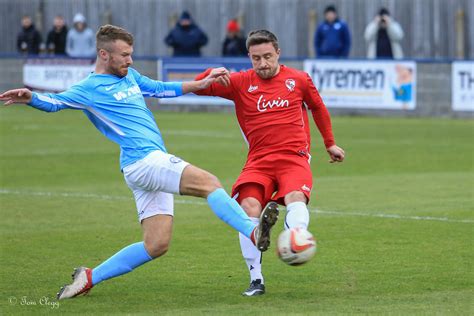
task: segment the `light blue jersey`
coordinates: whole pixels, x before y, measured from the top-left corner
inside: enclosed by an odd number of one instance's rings
[[[34,93],[30,105],[42,111],[53,112],[68,108],[89,107],[91,111],[84,110],[84,112],[99,131],[111,140],[119,145],[121,149],[120,162],[121,169],[143,158],[152,151],[159,150],[167,152],[160,132],[154,120],[152,113],[146,106],[144,97],[156,97],[161,98],[182,96],[182,83],[174,82],[162,82],[153,80],[140,74],[134,68],[129,68],[127,76],[121,77],[109,74],[98,74],[92,73],[86,78],[66,91],[59,94],[42,94]],[[90,112],[96,112],[114,125],[108,124]],[[113,126],[119,127],[119,133]]]

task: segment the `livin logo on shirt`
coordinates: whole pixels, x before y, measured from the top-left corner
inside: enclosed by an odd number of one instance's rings
[[[257,110],[260,112],[264,112],[268,110],[269,109],[287,107],[289,107],[289,101],[285,99],[281,99],[281,97],[279,97],[275,100],[266,100],[263,95],[260,95],[260,96],[257,102]]]

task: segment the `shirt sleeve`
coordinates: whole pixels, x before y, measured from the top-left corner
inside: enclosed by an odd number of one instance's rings
[[[328,148],[336,144],[335,142],[332,130],[330,115],[315,86],[312,80],[306,72],[303,79],[306,81],[304,87],[304,96],[303,100],[311,111],[314,121],[320,133],[324,140],[325,147]]]
[[[144,97],[169,98],[173,97],[177,97],[183,95],[182,90],[182,82],[164,82],[153,80],[146,76],[142,75],[133,69],[128,70],[132,72],[134,77]]]
[[[92,101],[89,92],[83,86],[79,85],[75,85],[66,91],[58,94],[46,93],[45,94],[35,93],[32,94],[32,100],[27,104],[33,107],[42,111],[49,112],[56,112],[65,109],[85,109],[85,107],[92,105]]]
[[[230,100],[234,100],[234,86],[236,86],[239,79],[239,73],[231,73],[231,81],[228,87],[222,85],[218,83],[213,83],[207,88],[194,92],[195,94],[199,95],[212,96],[216,96],[225,98]],[[203,79],[208,76],[212,69],[211,67],[204,72],[196,76],[195,80],[199,80]]]

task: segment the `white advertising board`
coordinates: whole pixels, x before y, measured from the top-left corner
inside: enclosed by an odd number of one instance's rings
[[[474,62],[452,62],[452,106],[453,110],[458,111],[474,111]]]
[[[328,107],[343,108],[409,110],[416,109],[416,63],[412,61],[358,61],[336,60],[304,60],[304,69],[311,77],[325,103]]]
[[[94,70],[94,64],[90,61],[86,61],[62,59],[39,59],[37,60],[28,60],[23,67],[23,81],[24,85],[32,89],[50,92],[60,92],[66,90],[74,84],[87,77],[90,72]]]

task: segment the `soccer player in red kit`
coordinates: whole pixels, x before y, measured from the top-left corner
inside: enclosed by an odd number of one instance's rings
[[[312,188],[312,173],[310,167],[310,134],[307,108],[309,109],[322,137],[331,162],[343,162],[344,150],[336,145],[332,131],[330,116],[308,73],[279,64],[280,51],[276,36],[267,30],[251,31],[246,43],[253,69],[232,74],[228,73],[217,82],[205,89],[197,91],[195,94],[217,96],[234,101],[238,122],[249,147],[248,157],[241,173],[232,189],[232,194],[253,221],[258,222],[263,206],[272,201],[286,206],[287,212],[284,224],[285,229],[300,227],[307,229],[309,222],[309,214],[307,206]],[[261,253],[247,237],[240,235],[240,242],[243,256],[249,269],[251,280],[250,287],[242,294],[248,296],[260,295],[266,293],[261,268]],[[223,68],[209,69],[196,77],[204,78],[214,71],[222,71]]]

